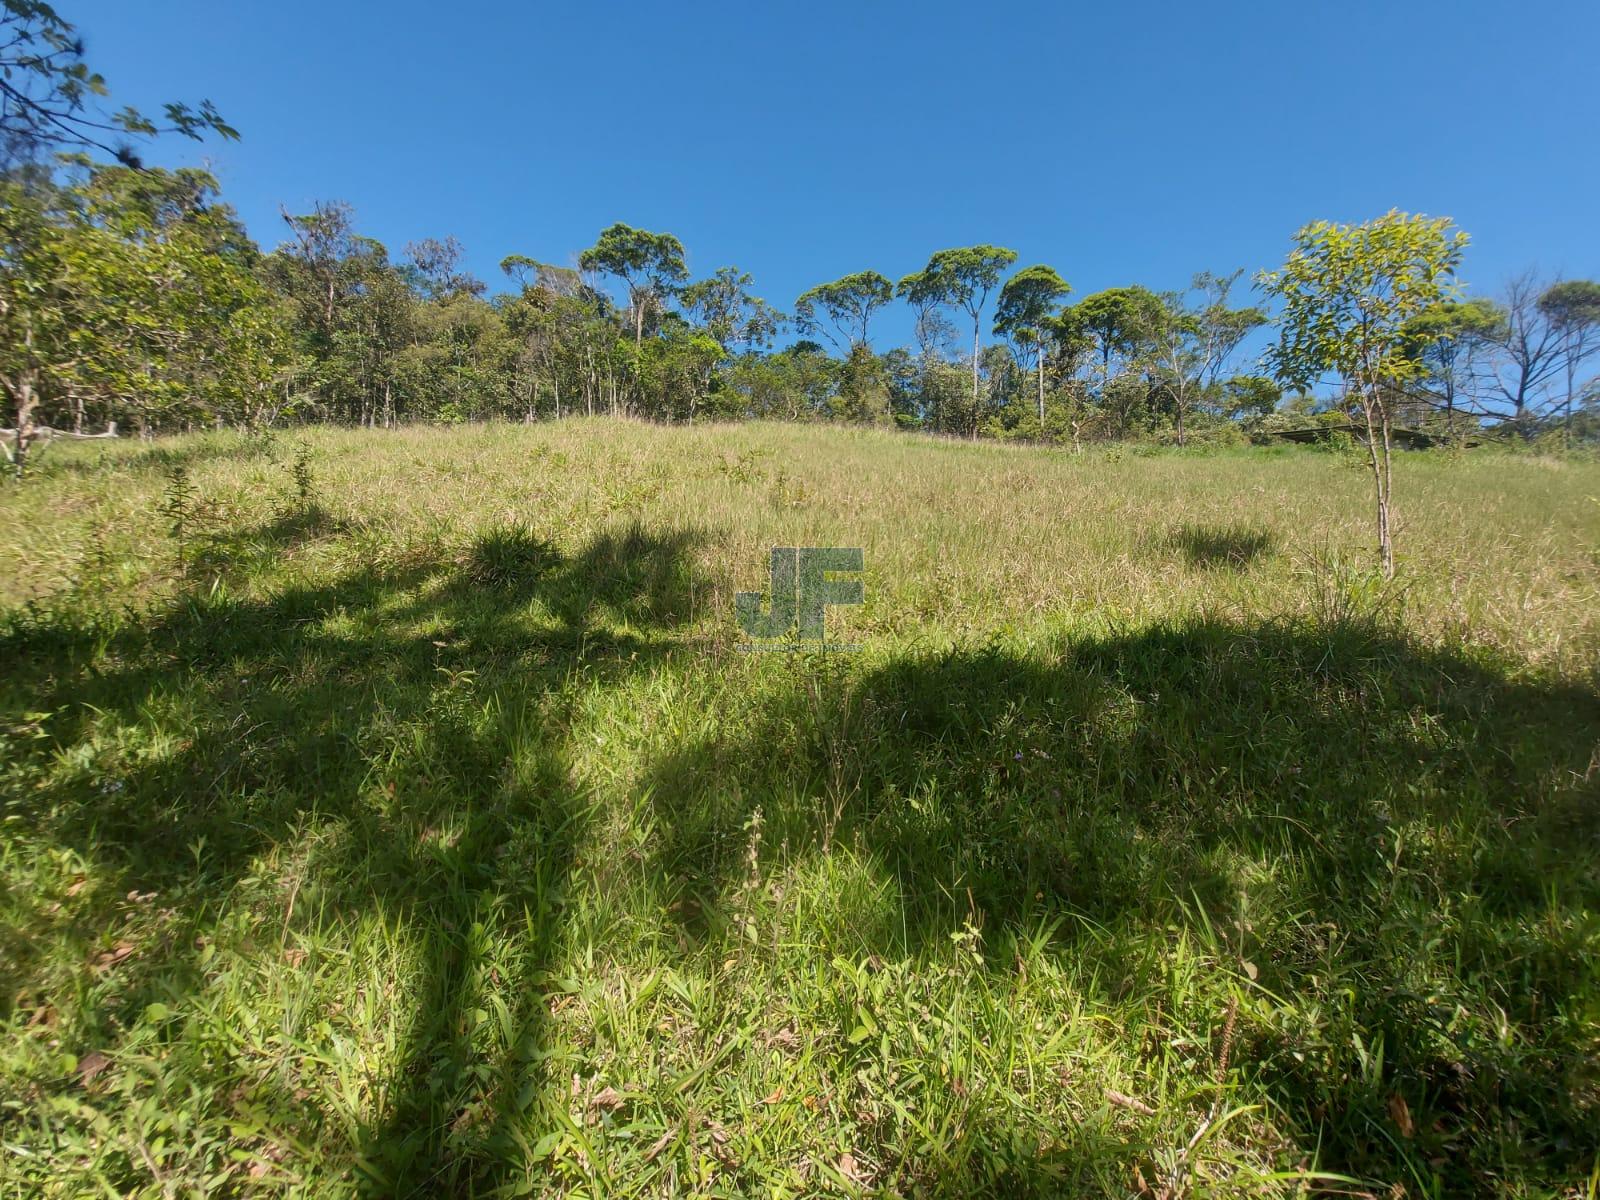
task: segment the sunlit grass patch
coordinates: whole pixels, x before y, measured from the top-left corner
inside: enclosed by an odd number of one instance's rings
[[[20,1194],[215,1192],[326,1195],[1107,1195],[1584,1194],[1600,1115],[1596,836],[1600,702],[1594,674],[1600,517],[1592,466],[1540,471],[1513,457],[1401,460],[1400,583],[1373,580],[1360,479],[1327,454],[1102,456],[782,427],[666,429],[599,421],[533,429],[307,433],[321,517],[294,518],[299,493],[268,450],[223,436],[67,455],[0,503],[39,534],[36,555],[8,545],[0,633],[0,1143],[0,1181]],[[869,600],[828,617],[860,654],[740,654],[731,595],[762,587],[773,544],[862,546]],[[184,574],[151,510],[175,454],[219,518]]]

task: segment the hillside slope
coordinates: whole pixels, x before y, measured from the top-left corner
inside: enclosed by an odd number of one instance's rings
[[[1057,452],[789,426],[673,429],[596,420],[551,426],[205,438],[50,450],[38,477],[0,492],[9,541],[0,551],[0,791],[7,831],[0,854],[0,1180],[17,1192],[298,1192],[308,1195],[1294,1195],[1303,1186],[1412,1195],[1552,1195],[1591,1180],[1600,1125],[1600,688],[1600,468],[1487,455],[1403,457],[1397,480],[1401,581],[1373,580],[1365,477],[1337,455],[1297,449],[1207,455]],[[772,545],[860,548],[866,602],[829,609],[827,635],[857,652],[750,653],[733,594],[767,589]]]

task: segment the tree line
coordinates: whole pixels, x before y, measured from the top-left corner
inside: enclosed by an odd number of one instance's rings
[[[72,27],[36,0],[2,0],[0,81],[0,385],[11,411],[6,453],[20,471],[38,427],[164,432],[210,425],[260,426],[311,420],[382,427],[412,421],[541,420],[600,413],[671,422],[760,418],[890,425],[950,435],[1062,442],[1147,438],[1186,442],[1286,424],[1366,419],[1367,378],[1317,340],[1331,329],[1372,323],[1377,299],[1352,292],[1330,302],[1316,331],[1293,324],[1296,297],[1353,286],[1350,278],[1291,281],[1312,230],[1423,229],[1400,214],[1358,227],[1309,226],[1296,235],[1286,270],[1245,280],[1242,272],[1199,274],[1181,291],[1122,286],[1080,297],[1052,265],[1018,265],[1015,251],[995,244],[944,249],[898,280],[869,267],[811,287],[780,309],[757,294],[750,273],[731,265],[694,279],[679,238],[615,222],[565,265],[511,253],[495,290],[463,268],[463,247],[452,237],[420,239],[397,253],[361,232],[351,207],[334,201],[283,216],[281,241],[269,251],[256,244],[205,171],[150,169],[119,135],[237,136],[210,104],[166,106],[164,121],[129,111],[104,119],[92,105],[105,84],[85,66]],[[1451,282],[1460,247],[1408,277],[1409,262],[1389,263],[1411,298],[1381,360],[1385,420],[1458,438],[1498,428],[1521,437],[1600,438],[1594,361],[1600,348],[1600,283],[1517,277],[1496,297],[1463,297]],[[914,318],[912,344],[880,350],[873,341],[873,321],[898,303]]]

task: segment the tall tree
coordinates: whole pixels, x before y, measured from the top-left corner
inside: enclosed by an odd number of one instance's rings
[[[430,237],[410,242],[405,248],[406,258],[405,272],[414,286],[427,298],[437,301],[461,295],[482,296],[487,286],[462,267],[465,249],[453,235],[442,239]]]
[[[902,278],[897,286],[897,293],[918,307],[931,303],[964,310],[971,318],[973,331],[972,371],[972,436],[976,438],[981,418],[981,321],[988,299],[1007,269],[1016,262],[1016,251],[983,243],[976,246],[946,249],[935,253],[922,271]]]
[[[1173,408],[1177,444],[1186,443],[1186,421],[1198,398],[1217,383],[1239,346],[1250,333],[1267,322],[1267,314],[1257,307],[1230,308],[1229,293],[1243,271],[1224,276],[1203,272],[1194,276],[1189,293],[1170,293],[1162,297],[1164,312],[1153,333],[1164,388]]]
[[[1148,377],[1153,373],[1158,333],[1167,317],[1160,298],[1148,289],[1138,285],[1107,289],[1085,297],[1065,311],[1060,329],[1083,341],[1085,355],[1090,355],[1090,385],[1102,416],[1114,436],[1127,436],[1136,415],[1149,404],[1151,386]]]
[[[609,274],[625,283],[633,313],[636,351],[641,346],[645,312],[652,307],[660,309],[669,295],[688,277],[682,242],[671,234],[650,232],[617,222],[603,231],[595,245],[582,252],[579,261],[581,269]]]
[[[1413,350],[1418,333],[1411,322],[1452,293],[1452,278],[1468,240],[1448,219],[1394,212],[1357,226],[1317,222],[1300,229],[1282,270],[1261,275],[1262,286],[1281,300],[1280,340],[1270,355],[1280,377],[1303,387],[1331,372],[1337,375],[1361,406],[1375,491],[1380,561],[1385,577],[1393,578],[1391,399],[1423,370]]]
[[[873,313],[890,303],[894,295],[893,284],[879,272],[869,270],[851,274],[834,281],[813,287],[798,297],[795,306],[795,325],[800,332],[808,334],[821,332],[845,355],[857,345],[868,345],[870,321]],[[823,325],[820,318],[825,318],[832,328]]]
[[[1503,315],[1496,347],[1496,359],[1492,381],[1495,397],[1483,397],[1499,409],[1490,414],[1507,421],[1525,437],[1532,434],[1534,421],[1546,403],[1548,387],[1561,368],[1561,336],[1538,305],[1545,289],[1532,273],[1523,273],[1506,282],[1500,307]]]
[[[21,476],[36,433],[36,412],[50,385],[52,374],[65,370],[68,342],[77,317],[67,263],[71,253],[67,231],[52,219],[40,194],[11,181],[0,181],[0,384],[9,399],[14,428],[13,443],[7,451],[13,470]]]
[[[1042,434],[1045,419],[1045,360],[1048,343],[1044,323],[1072,289],[1051,266],[1036,265],[1020,269],[1001,288],[995,314],[994,333],[1012,341],[1021,369],[1028,370],[1030,357],[1036,366],[1038,418]]]
[[[753,282],[751,275],[731,266],[722,268],[709,278],[683,287],[680,298],[683,309],[690,314],[727,350],[740,343],[748,350],[771,344],[785,319],[783,315],[750,290]]]
[[[1464,301],[1446,300],[1414,318],[1408,327],[1408,334],[1413,336],[1413,349],[1426,371],[1415,383],[1415,391],[1425,404],[1444,410],[1446,435],[1455,438],[1458,416],[1464,407],[1472,411],[1487,350],[1503,337],[1504,318],[1498,308],[1485,297]]]
[[[1563,430],[1565,438],[1570,442],[1577,373],[1585,361],[1600,348],[1600,282],[1574,280],[1555,283],[1539,298],[1538,309],[1558,336],[1565,379]]]

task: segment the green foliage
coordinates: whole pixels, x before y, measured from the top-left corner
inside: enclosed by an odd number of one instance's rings
[[[1393,212],[1359,226],[1317,222],[1300,229],[1282,270],[1261,274],[1260,283],[1281,302],[1280,338],[1270,358],[1280,378],[1302,388],[1332,372],[1364,394],[1376,397],[1386,388],[1402,385],[1416,378],[1421,370],[1413,348],[1438,333],[1434,327],[1412,323],[1451,295],[1451,278],[1468,241],[1467,234],[1453,229],[1449,219]]]
[[[1082,334],[1106,364],[1118,355],[1134,357],[1146,349],[1166,322],[1167,316],[1160,298],[1146,288],[1132,286],[1108,289],[1084,298],[1070,308],[1071,329]]]
[[[746,350],[768,347],[786,319],[765,301],[751,293],[752,276],[733,267],[725,267],[718,270],[711,278],[693,283],[682,289],[680,299],[684,310],[697,318],[705,329],[726,351],[741,343]]]
[[[553,545],[537,535],[530,526],[518,521],[504,521],[495,524],[474,539],[468,552],[466,574],[471,582],[480,587],[505,591],[530,585],[560,562],[560,554]]]
[[[642,339],[643,324],[648,311],[661,309],[665,300],[688,276],[682,243],[671,234],[648,232],[617,222],[603,230],[595,245],[582,252],[578,260],[583,270],[603,272],[622,280],[628,288],[634,314],[636,347]]]
[[[1021,269],[1007,280],[1000,293],[994,320],[994,331],[997,336],[1011,337],[1021,333],[1031,334],[1037,340],[1046,319],[1072,289],[1052,267],[1037,265]]]
[[[961,308],[975,315],[998,284],[1002,275],[1016,260],[1016,252],[989,244],[936,251],[922,271],[902,278],[896,292],[916,306],[931,303]]]
[[[304,441],[296,443],[293,458],[290,465],[290,472],[298,501],[302,509],[309,509],[315,502],[315,480],[311,465],[311,449]]]
[[[214,181],[201,171],[143,171],[79,164],[60,182],[40,187],[5,181],[0,209],[0,343],[0,379],[21,430],[32,424],[36,409],[76,428],[112,421],[142,427],[175,425],[224,417],[247,422],[273,406],[275,381],[288,353],[287,338],[271,295],[254,276],[254,250],[228,209],[214,203]]]
[[[102,112],[97,103],[109,93],[103,77],[90,69],[84,58],[84,43],[74,27],[42,0],[0,0],[0,168],[35,161],[49,151],[82,149],[102,152],[131,167],[143,165],[127,141],[114,144],[107,139],[115,133],[144,138],[169,131],[198,141],[211,132],[227,140],[237,140],[238,132],[225,122],[209,100],[193,106],[183,103],[165,103],[160,121],[128,106],[112,114]]]
[[[195,533],[197,491],[190,477],[187,464],[180,460],[173,460],[166,468],[164,488],[157,512],[166,522],[168,532],[173,542],[176,564],[180,573],[187,573],[190,561],[192,544]]]
[[[1393,577],[1391,430],[1395,399],[1425,373],[1424,360],[1415,351],[1442,332],[1439,326],[1416,321],[1453,294],[1452,276],[1469,239],[1447,219],[1393,212],[1355,227],[1319,222],[1302,228],[1282,270],[1261,275],[1260,283],[1281,301],[1280,337],[1270,356],[1279,378],[1303,388],[1329,373],[1336,374],[1364,413],[1366,441],[1375,490],[1378,551],[1385,577]]]
[[[1554,284],[1539,298],[1538,307],[1560,330],[1600,327],[1600,283],[1583,280],[1569,280]]]
[[[795,324],[802,333],[821,332],[847,353],[856,346],[868,344],[871,315],[892,301],[894,294],[893,284],[879,272],[869,270],[855,273],[810,289],[795,300]],[[833,332],[820,321],[825,317]]]

